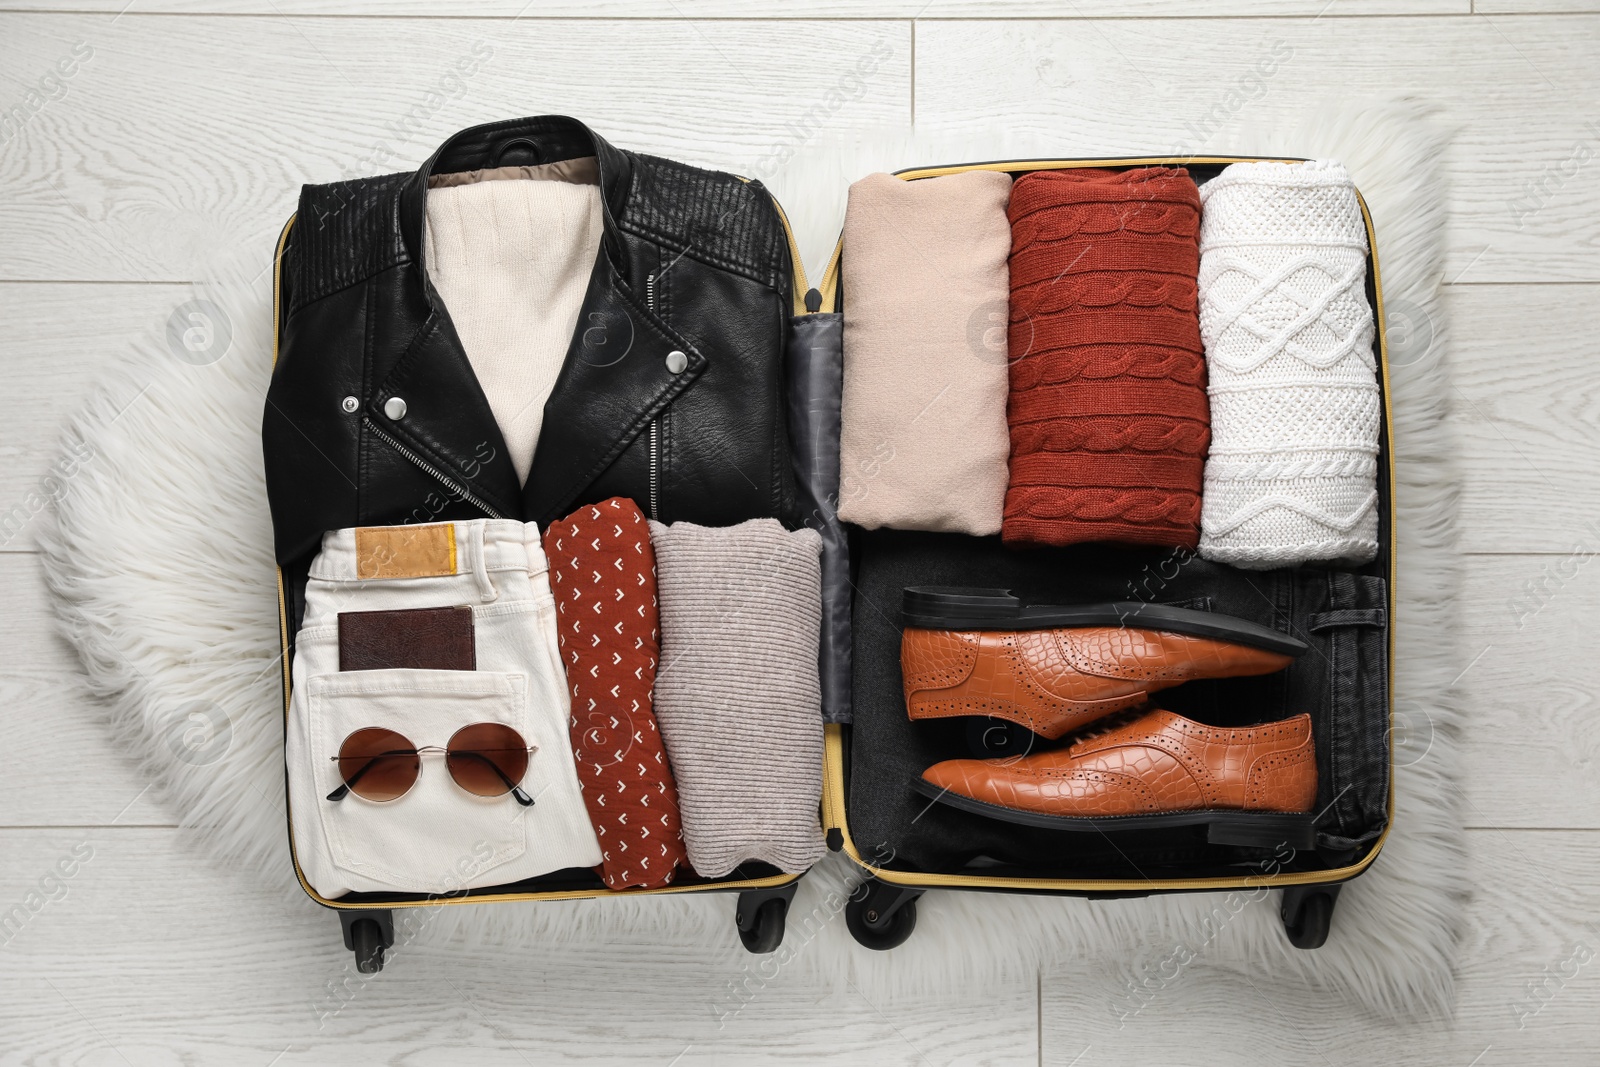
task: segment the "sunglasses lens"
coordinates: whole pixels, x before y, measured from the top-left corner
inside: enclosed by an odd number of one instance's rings
[[[470,793],[486,797],[500,796],[509,792],[520,782],[526,772],[528,764],[527,743],[517,731],[499,723],[480,723],[463,727],[453,735],[447,746],[447,764],[450,774],[459,786]]]
[[[382,728],[364,728],[349,735],[341,745],[338,762],[339,773],[352,792],[368,800],[383,802],[396,799],[408,792],[417,780],[420,768],[420,758],[411,741],[397,732]]]

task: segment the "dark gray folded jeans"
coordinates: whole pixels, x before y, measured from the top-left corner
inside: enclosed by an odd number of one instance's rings
[[[1066,875],[1127,878],[1179,870],[1195,875],[1241,862],[1240,854],[1186,832],[1148,831],[1100,835],[1030,829],[966,813],[915,795],[908,783],[936,761],[970,756],[963,719],[911,723],[905,712],[899,660],[901,596],[907,585],[1003,586],[1059,602],[1124,601],[1177,604],[1232,615],[1293,634],[1311,646],[1288,670],[1259,677],[1194,682],[1157,694],[1159,705],[1214,725],[1231,727],[1311,713],[1319,768],[1317,857],[1299,857],[1304,864],[1343,862],[1376,840],[1387,824],[1389,757],[1386,584],[1373,567],[1355,571],[1313,566],[1252,573],[1198,559],[1193,553],[1090,545],[1022,552],[1002,548],[997,537],[980,539],[944,534],[873,531],[860,534],[854,624],[854,716],[849,749],[849,823],[857,848],[886,866],[912,870],[951,870],[973,862],[1018,866],[1038,875],[1054,867]]]

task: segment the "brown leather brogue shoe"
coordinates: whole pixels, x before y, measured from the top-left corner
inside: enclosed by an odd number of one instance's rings
[[[1051,740],[1109,714],[1142,704],[1150,694],[1190,680],[1268,674],[1285,668],[1293,659],[1288,655],[1218,640],[1156,630],[1110,627],[1086,627],[1012,632],[970,632],[905,629],[902,640],[901,665],[908,714],[912,720],[981,715],[1013,721]]]
[[[1268,674],[1285,668],[1307,646],[1292,637],[1243,620],[1200,611],[1150,604],[1026,605],[1004,590],[913,587],[905,591],[901,667],[908,714],[912,720],[985,715],[1014,722],[1051,740],[1112,713],[1140,705],[1152,693],[1192,680]]]
[[[1199,724],[1162,708],[1154,710],[1062,749],[1016,759],[948,760],[927,769],[915,784],[919,792],[960,809],[1016,823],[1071,830],[1147,829],[1204,824],[1213,843],[1310,848],[1314,842],[1311,809],[1316,799],[1317,773],[1309,715],[1302,714],[1282,721],[1241,728],[1221,728]]]

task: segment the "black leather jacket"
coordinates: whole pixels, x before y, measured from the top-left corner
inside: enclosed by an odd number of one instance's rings
[[[474,127],[451,137],[418,171],[303,188],[297,216],[286,230],[279,276],[278,355],[266,402],[263,437],[268,491],[280,564],[304,563],[328,529],[493,516],[548,523],[581,504],[617,495],[632,497],[656,518],[724,525],[763,515],[794,521],[795,495],[786,431],[783,361],[792,305],[789,248],[777,208],[760,183],[617,149],[572,118],[542,116]],[[423,267],[424,204],[430,175],[506,166],[538,164],[595,155],[603,200],[604,234],[575,334],[549,400],[531,473],[523,487],[449,316]]]

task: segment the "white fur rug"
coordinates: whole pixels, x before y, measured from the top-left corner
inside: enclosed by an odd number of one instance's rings
[[[762,988],[783,966],[876,993],[954,991],[1068,967],[1108,1001],[1160,991],[1179,959],[1185,975],[1218,966],[1338,994],[1387,1016],[1412,1017],[1448,1013],[1465,880],[1461,821],[1453,800],[1459,711],[1448,688],[1459,669],[1450,623],[1458,582],[1454,552],[1455,480],[1444,423],[1447,337],[1439,297],[1444,209],[1439,161],[1445,136],[1419,107],[1398,105],[1307,114],[1299,123],[1238,133],[1216,151],[1334,157],[1345,161],[1373,211],[1392,335],[1400,574],[1394,679],[1398,720],[1395,826],[1375,867],[1343,891],[1329,944],[1314,953],[1292,949],[1280,929],[1277,893],[1194,894],[1111,902],[951,891],[924,896],[914,938],[891,953],[867,953],[850,940],[840,910],[853,873],[832,854],[803,882],[779,957],[763,964],[737,947],[728,895],[439,908],[405,913],[401,938],[538,943],[540,971],[557,982],[563,960],[630,944],[626,966],[681,966],[689,949],[728,973],[730,989]],[[212,862],[249,873],[267,895],[296,895],[285,838],[276,604],[258,433],[271,344],[270,248],[253,248],[195,293],[214,305],[152,339],[69,422],[61,447],[95,449],[40,539],[60,619],[107,711],[107,726],[143,766]],[[852,143],[805,144],[780,173],[763,175],[789,211],[815,277],[838,234],[847,184],[872,170],[960,160],[1052,155],[1060,146],[891,132]],[[310,907],[293,911],[338,938],[334,917]],[[177,544],[190,556],[182,574],[172,568]],[[729,1012],[747,998],[729,993]]]

